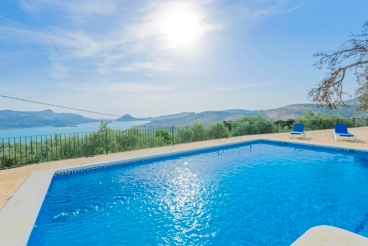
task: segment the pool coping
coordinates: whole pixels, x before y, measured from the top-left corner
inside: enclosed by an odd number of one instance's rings
[[[301,147],[324,149],[331,150],[349,152],[356,152],[359,154],[368,155],[368,150],[360,148],[351,148],[334,145],[307,143],[307,144],[292,140],[285,141],[266,138],[256,138],[258,139],[241,140],[228,143],[223,143],[172,151],[165,151],[161,153],[152,154],[136,157],[124,158],[111,161],[94,163],[89,163],[82,165],[60,168],[51,168],[32,172],[22,185],[0,211],[0,224],[5,226],[0,227],[0,245],[26,245],[28,241],[36,220],[49,187],[54,176],[65,175],[97,169],[149,160],[162,157],[168,157],[188,153],[224,147],[264,141],[267,142],[281,144],[289,144]],[[353,234],[367,240],[364,243],[368,246],[368,238],[352,233]],[[305,235],[303,234],[298,240]],[[318,245],[325,245],[323,244],[315,244]]]
[[[308,245],[313,246],[330,246],[334,245],[339,246],[349,245],[360,246],[364,246],[368,245],[368,238],[362,236],[343,229],[331,226],[323,225],[319,225],[321,226],[316,226],[309,229],[294,242],[290,246],[304,246]]]

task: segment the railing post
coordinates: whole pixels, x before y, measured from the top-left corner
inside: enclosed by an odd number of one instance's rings
[[[28,156],[28,148],[27,150],[28,145],[27,141],[27,137],[25,137],[25,145],[26,157],[25,155],[26,159],[26,163],[27,162]]]
[[[11,151],[12,145],[11,141],[9,140],[12,138],[8,138],[8,158],[10,159],[12,156],[13,155]]]
[[[40,153],[41,159],[41,164],[43,161],[43,155],[42,142],[42,134],[41,137],[41,143],[40,141],[41,147]]]
[[[10,138],[8,138],[8,148],[9,146],[8,151],[8,159],[10,159],[10,153],[11,147],[10,142]]]
[[[73,146],[74,158],[76,158],[76,137],[74,132],[73,134]]]
[[[64,154],[66,153],[67,147],[67,134],[64,134],[64,147],[63,156],[66,156]]]
[[[31,152],[30,153],[32,157],[30,158],[34,159],[34,153],[36,152],[32,152],[33,150],[33,145],[32,147],[33,143],[32,145],[33,142],[32,141],[33,139],[31,135],[30,140],[31,141],[30,144]]]
[[[113,144],[113,151],[112,151],[113,153],[116,145],[115,144],[115,133],[114,135],[115,130],[112,130],[112,138],[110,135],[111,141]]]
[[[106,147],[106,156],[108,153],[108,132],[106,128],[105,133]]]
[[[5,158],[5,151],[4,138],[2,138],[2,148],[3,152],[2,150],[3,154],[3,161]]]
[[[84,156],[85,155],[84,150],[84,134],[83,132],[81,133],[82,135],[81,143],[82,141],[81,146],[82,150],[81,151],[82,155],[80,156]]]
[[[62,160],[63,152],[63,147],[62,149],[63,140],[61,136],[63,135],[61,134],[59,135],[60,145],[60,157]]]
[[[355,118],[353,118],[353,123],[354,127],[356,127],[355,120]]]
[[[58,160],[58,148],[57,144],[58,142],[57,138],[57,134],[55,134],[55,159]]]
[[[46,136],[46,141],[45,139],[46,144],[45,142],[46,147],[45,148],[47,152],[48,147],[47,138],[47,134]],[[46,161],[48,161],[48,156],[47,154]]]
[[[20,141],[19,144],[20,142],[20,158],[21,166],[23,163],[22,150],[22,146],[21,142],[22,144],[21,137],[19,137]]]
[[[36,138],[36,153],[35,151],[36,155],[36,159],[38,155],[38,146],[37,135]],[[37,164],[39,162],[37,159]]]
[[[14,154],[15,158],[14,156],[15,160],[15,163],[17,163],[17,159],[16,152],[17,151],[16,146],[16,140],[14,136],[13,142],[14,150]]]
[[[277,131],[278,134],[279,132],[279,123],[280,122],[276,121]]]
[[[174,127],[172,124],[171,128],[172,136],[172,146],[174,146]]]
[[[79,154],[80,152],[80,139],[79,132],[77,132],[77,141],[78,153],[79,151],[78,156],[78,157],[82,155]]]
[[[83,137],[84,141],[83,148],[84,157],[85,155],[86,157],[90,155],[89,154],[88,149],[93,147],[91,146],[89,146],[89,142],[88,141],[90,137],[89,135],[90,135],[89,133],[85,133]]]
[[[53,145],[52,140],[53,142],[53,137],[54,136],[50,135],[50,145],[51,157],[51,161],[53,161]]]
[[[216,129],[216,136],[218,140],[219,138],[219,134],[218,129],[219,131],[218,127],[218,123],[217,122]]]

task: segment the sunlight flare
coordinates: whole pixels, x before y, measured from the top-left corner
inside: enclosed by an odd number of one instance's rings
[[[202,35],[209,27],[203,23],[204,15],[199,9],[192,5],[174,4],[176,5],[168,5],[162,8],[158,16],[158,25],[159,31],[163,40],[171,47],[187,46],[197,42]]]

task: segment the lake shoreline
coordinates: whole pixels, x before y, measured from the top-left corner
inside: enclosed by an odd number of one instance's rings
[[[35,136],[47,136],[58,134],[66,134],[81,133],[94,132],[98,130],[101,122],[91,122],[89,123],[83,123],[78,125],[64,126],[48,126],[40,127],[18,128],[0,129],[0,139],[17,138],[21,138]],[[126,130],[134,126],[138,126],[149,122],[151,121],[112,121],[108,123],[108,127],[119,130]]]

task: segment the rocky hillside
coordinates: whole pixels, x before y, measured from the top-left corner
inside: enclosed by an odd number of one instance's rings
[[[151,122],[142,126],[147,128],[154,127],[181,126],[182,125],[192,125],[196,122],[200,122],[205,125],[209,125],[221,121],[237,120],[246,116],[253,116],[260,113],[262,116],[273,120],[282,119],[294,119],[303,116],[304,113],[310,110],[314,112],[319,112],[330,115],[339,115],[348,118],[368,118],[368,112],[361,112],[355,111],[356,105],[356,100],[349,100],[347,107],[340,108],[336,110],[331,110],[324,108],[319,108],[314,104],[298,104],[290,105],[279,108],[267,110],[259,110],[261,111],[254,110],[234,109],[219,111],[209,111],[198,113],[191,113],[190,115],[180,118],[165,120],[160,120]]]
[[[237,120],[242,118],[246,116],[248,116],[248,114],[242,113],[230,113],[222,111],[204,111],[206,112],[197,113],[193,113],[185,117],[179,118],[180,119],[175,119],[155,121],[148,123],[142,126],[143,127],[151,128],[167,126],[183,126],[192,125],[197,122],[200,122],[205,125],[210,125],[214,123],[222,121]]]
[[[339,115],[346,118],[368,118],[368,112],[360,112],[355,110],[356,106],[355,101],[351,101],[347,104],[350,106],[340,108],[335,110],[330,110],[322,107],[318,107],[314,104],[298,104],[290,105],[283,107],[269,110],[259,111],[263,116],[272,119],[294,119],[303,115],[307,111],[311,110],[314,112],[318,112],[330,115]]]

